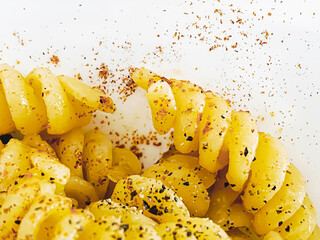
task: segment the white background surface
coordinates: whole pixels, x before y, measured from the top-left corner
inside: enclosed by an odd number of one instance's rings
[[[319,220],[320,212],[320,193],[319,189],[320,171],[320,95],[320,4],[318,0],[264,1],[233,0],[223,4],[216,1],[123,1],[55,1],[1,1],[0,20],[0,62],[6,62],[14,66],[25,75],[36,66],[47,66],[58,74],[73,75],[80,73],[84,80],[96,85],[102,82],[97,77],[97,67],[104,62],[117,77],[116,69],[145,66],[152,69],[161,75],[194,81],[209,89],[222,94],[234,102],[235,107],[251,111],[259,120],[259,129],[280,136],[287,149],[290,158],[302,172],[307,180],[308,192],[317,209]],[[117,114],[108,117],[110,125],[101,127],[107,132],[115,128],[121,133],[129,135],[138,128],[138,134],[147,134],[152,128],[150,124],[150,114],[142,90],[138,90],[136,96],[123,104],[119,101]],[[146,165],[157,159],[157,151],[164,151],[166,147],[158,149],[150,147],[142,159]],[[60,63],[56,66],[49,61],[53,54],[59,57]],[[215,45],[222,45],[211,51],[208,50]],[[225,41],[218,38],[230,37]],[[265,30],[270,34],[266,39]],[[259,45],[260,40],[267,43]],[[236,22],[241,17],[241,22]]]

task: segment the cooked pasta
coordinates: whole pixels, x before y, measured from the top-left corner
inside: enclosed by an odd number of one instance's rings
[[[76,127],[85,125],[89,123],[93,111],[98,109],[107,112],[114,112],[114,105],[111,99],[103,93],[88,86],[82,82],[74,78],[62,76],[55,76],[49,69],[43,68],[36,68],[25,78],[16,70],[7,64],[0,64],[0,105],[1,113],[0,120],[0,135],[12,132],[13,130],[18,129],[22,134],[27,135],[36,134],[45,129],[51,134],[62,134],[67,132]]]
[[[142,166],[136,155],[126,148],[113,147],[108,136],[96,128],[86,131],[80,128],[90,120],[92,110],[111,112],[115,109],[111,99],[74,78],[53,75],[48,69],[39,68],[34,70],[24,79],[21,74],[6,64],[1,64],[0,69],[0,107],[3,113],[0,117],[0,134],[12,133],[13,138],[0,144],[0,239],[28,240],[33,239],[49,240],[112,239],[120,240],[201,239],[255,239],[293,239],[310,240],[319,238],[319,228],[316,224],[316,213],[311,201],[306,193],[305,182],[299,170],[287,160],[286,152],[279,140],[266,133],[259,132],[256,123],[249,112],[231,110],[229,102],[211,92],[205,92],[198,86],[188,82],[161,77],[146,69],[136,69],[132,75],[137,84],[146,90],[155,129],[161,134],[166,134],[173,128],[174,146],[154,165],[142,173]],[[12,82],[17,82],[16,93]]]
[[[118,239],[172,239],[166,228],[164,230],[157,222],[167,223],[171,221],[176,221],[175,226],[181,226],[185,231],[183,235],[181,230],[173,230],[182,233],[181,238],[185,234],[192,239],[206,239],[210,236],[217,236],[213,239],[229,239],[224,231],[208,219],[190,218],[188,209],[177,195],[159,181],[137,175],[133,175],[117,183],[112,195],[112,199],[98,201],[99,197],[97,189],[91,184],[80,177],[73,174],[70,177],[70,169],[64,165],[48,151],[42,151],[27,145],[25,142],[15,139],[11,139],[1,152],[0,165],[4,172],[8,172],[10,177],[6,181],[2,180],[4,194],[0,209],[0,239],[17,239],[21,240],[34,239]],[[117,162],[127,162],[132,157],[124,150],[116,153]],[[7,155],[16,152],[16,162],[15,169],[6,161]],[[76,209],[72,197],[76,199],[82,209]],[[100,138],[105,139],[100,131]],[[166,162],[170,165],[178,163]],[[98,157],[97,151],[92,152]],[[98,138],[97,143],[102,143]],[[24,168],[20,163],[25,163]]]
[[[300,172],[288,161],[284,147],[279,140],[266,133],[258,132],[257,124],[249,112],[232,110],[228,102],[221,97],[216,95],[209,91],[205,92],[198,86],[185,81],[180,81],[161,77],[145,69],[137,69],[132,75],[133,80],[137,81],[137,85],[148,91],[147,98],[156,101],[175,103],[169,96],[173,94],[176,106],[174,123],[169,127],[173,128],[174,146],[181,153],[188,154],[193,153],[193,157],[198,158],[199,165],[215,175],[219,170],[218,179],[209,195],[211,200],[207,216],[227,230],[243,227],[254,229],[257,234],[262,235],[269,234],[266,239],[279,234],[284,239],[298,239],[299,234],[301,239],[307,239],[315,227],[315,213],[312,205],[305,192],[305,183]],[[172,89],[163,90],[161,96],[148,90],[154,88],[160,80],[169,84]],[[154,122],[155,129],[160,133],[168,131],[168,126],[159,127],[158,122]],[[151,111],[154,115],[158,110],[154,104],[150,104]],[[283,223],[288,223],[290,227],[285,228]],[[165,184],[167,179],[162,179]],[[184,197],[187,202],[189,197]],[[163,120],[167,116],[161,116]],[[157,118],[153,115],[153,120]]]

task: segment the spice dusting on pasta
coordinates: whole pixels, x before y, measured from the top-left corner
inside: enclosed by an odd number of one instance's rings
[[[173,239],[319,239],[320,231],[316,223],[316,211],[306,192],[305,181],[299,170],[288,160],[285,149],[280,140],[267,133],[260,132],[256,121],[248,111],[235,111],[230,101],[211,91],[205,91],[199,86],[190,82],[162,77],[145,68],[132,69],[123,83],[126,87],[121,98],[124,102],[134,91],[144,91],[155,131],[142,136],[125,136],[119,141],[111,142],[112,135],[120,135],[117,130],[106,132],[89,124],[95,120],[96,112],[103,111],[105,116],[99,125],[110,125],[109,116],[118,112],[108,92],[86,85],[80,77],[56,76],[47,68],[37,68],[25,77],[9,65],[3,63],[0,67],[0,135],[0,239],[142,239],[148,240]],[[140,160],[144,153],[137,145],[144,144],[159,147],[165,145],[159,138],[167,134],[173,142],[168,151],[151,167],[145,169]],[[106,82],[111,73],[106,65],[100,65],[99,76]],[[239,18],[234,24],[243,24]],[[238,48],[236,43],[232,48]]]

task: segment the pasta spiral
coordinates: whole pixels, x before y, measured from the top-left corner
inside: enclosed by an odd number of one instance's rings
[[[161,77],[144,68],[133,71],[132,78],[137,84],[147,90],[146,96],[150,106],[155,129],[161,134],[166,134],[173,128],[174,147],[169,151],[153,166],[142,173],[142,166],[136,155],[127,149],[114,147],[107,135],[97,129],[85,131],[80,127],[87,124],[94,109],[112,113],[114,107],[111,99],[74,78],[53,75],[48,69],[39,68],[34,70],[24,79],[20,73],[3,63],[0,67],[0,108],[5,115],[0,115],[0,135],[18,130],[5,146],[0,141],[0,239],[16,239],[20,240],[37,239],[69,240],[88,239],[152,239],[156,240],[165,239],[224,239],[319,239],[319,229],[316,225],[316,213],[306,191],[303,176],[295,166],[288,161],[284,147],[279,140],[266,133],[258,132],[257,124],[249,112],[232,110],[228,101],[189,82]]]
[[[36,134],[45,129],[51,134],[62,134],[67,132],[74,128],[88,124],[91,118],[92,112],[98,109],[107,112],[114,112],[114,105],[112,100],[100,91],[93,89],[82,82],[74,78],[63,76],[55,76],[49,69],[43,68],[36,68],[25,78],[16,70],[7,64],[1,64],[0,67],[0,135],[12,132],[16,129],[20,131],[23,135],[29,135]]]
[[[182,81],[161,77],[146,69],[142,68],[135,70],[132,74],[133,81],[139,86],[145,89],[151,112],[154,126],[159,134],[166,134],[173,127],[173,137],[176,154],[186,154],[185,159],[190,158],[190,154],[197,158],[200,166],[215,175],[218,173],[217,181],[209,192],[210,200],[210,205],[206,215],[227,230],[243,227],[253,228],[257,235],[265,235],[272,231],[279,233],[283,239],[308,239],[316,225],[316,214],[311,202],[306,193],[304,180],[298,169],[288,161],[284,147],[279,140],[266,133],[258,132],[257,124],[249,112],[232,110],[228,101],[209,91],[205,92],[198,86],[187,81]]]
[[[156,240],[165,239],[182,239],[186,236],[192,239],[207,239],[213,235],[217,239],[229,239],[226,233],[209,219],[190,218],[187,208],[171,189],[167,188],[159,181],[137,175],[133,175],[118,182],[112,195],[112,200],[99,200],[99,187],[92,185],[82,178],[75,175],[53,155],[49,145],[39,141],[39,137],[37,134],[37,149],[27,145],[31,138],[20,140],[12,139],[5,145],[0,154],[1,183],[0,220],[0,239],[16,239],[20,240],[35,239],[52,239],[56,240],[77,239],[130,239],[152,239]],[[117,149],[114,160],[120,165],[115,165],[115,169],[119,166],[130,166],[123,163],[132,156],[125,151]],[[141,202],[141,207],[131,203],[126,196],[127,191],[131,191],[130,196],[135,199],[136,203]],[[79,200],[85,202],[81,208],[76,208]],[[168,232],[167,228],[168,224],[176,227]],[[155,198],[155,202],[150,202],[151,194]],[[88,134],[100,134],[93,130]],[[155,217],[157,222],[153,220],[148,217]],[[140,187],[141,192],[135,194],[131,192],[138,192]],[[158,225],[158,220],[164,223]],[[57,155],[62,154],[57,150]],[[160,207],[155,210],[155,206]],[[163,211],[161,215],[158,211]]]

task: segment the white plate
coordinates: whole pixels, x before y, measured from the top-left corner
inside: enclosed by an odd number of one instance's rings
[[[2,1],[0,19],[0,54],[1,62],[7,62],[26,74],[38,65],[48,67],[58,74],[74,75],[80,73],[84,80],[95,85],[103,82],[97,78],[100,63],[106,63],[111,71],[117,76],[127,72],[116,73],[116,69],[127,69],[131,66],[145,66],[165,76],[191,80],[200,84],[206,88],[222,94],[234,102],[234,106],[251,111],[259,120],[260,130],[269,132],[276,136],[280,136],[287,149],[289,156],[302,172],[307,180],[308,192],[317,209],[319,220],[320,212],[320,194],[318,185],[320,168],[319,156],[320,152],[320,95],[320,64],[320,4],[317,0],[311,1],[252,1],[248,0],[236,1],[186,1],[76,1],[59,1]],[[109,117],[105,122],[111,122],[110,126],[104,125],[103,129],[107,131],[114,127],[131,137],[133,132],[138,128],[138,133],[147,135],[152,128],[150,124],[150,114],[142,90],[138,90],[137,97],[130,97],[124,105],[118,104],[118,114]],[[142,159],[147,165],[156,159],[159,151],[163,151],[167,146],[157,147],[152,145]],[[61,60],[56,66],[49,61],[53,54]],[[119,118],[123,114],[123,119],[115,121],[114,117]],[[95,124],[100,125],[100,120],[95,120]],[[113,140],[119,138],[113,134]],[[146,110],[140,114],[141,108]]]

